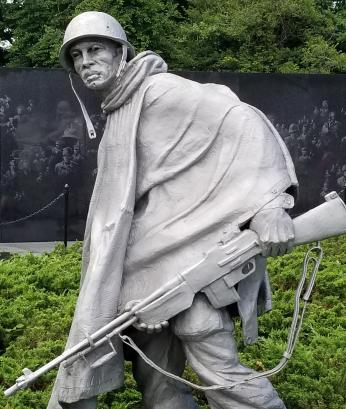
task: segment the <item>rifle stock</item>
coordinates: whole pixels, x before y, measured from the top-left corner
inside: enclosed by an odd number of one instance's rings
[[[316,241],[320,241],[333,236],[337,236],[346,233],[346,205],[335,191],[325,195],[326,202],[310,210],[294,219],[295,238],[294,243],[295,246]]]
[[[127,311],[91,335],[50,362],[33,372],[26,368],[23,371],[23,375],[17,379],[15,384],[3,392],[7,396],[11,396],[19,390],[24,389],[45,373],[61,364],[68,366],[106,342],[110,343],[111,351],[115,352],[110,339],[131,325],[139,319],[149,324],[167,320],[190,307],[197,292],[204,291],[213,305],[218,308],[237,301],[237,294],[234,288],[235,284],[250,274],[255,270],[255,261],[254,256],[261,253],[256,233],[250,230],[245,230],[235,235],[232,239],[211,249],[200,262],[178,275],[145,299],[140,301]],[[325,203],[294,219],[295,238],[294,245],[297,246],[302,244],[321,240],[346,233],[346,205],[335,192],[331,192],[326,197]],[[102,358],[100,364],[115,355],[111,352]]]

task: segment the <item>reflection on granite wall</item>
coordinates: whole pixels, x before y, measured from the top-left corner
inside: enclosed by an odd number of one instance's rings
[[[63,200],[34,217],[19,223],[3,225],[4,223],[21,218],[43,207],[62,192],[66,183],[71,187],[69,219],[69,240],[82,239],[89,201],[97,170],[96,160],[98,143],[102,134],[105,119],[99,108],[100,102],[76,80],[76,86],[87,107],[98,135],[97,140],[88,140],[80,109],[71,90],[68,78],[63,70],[20,69],[16,70],[0,69],[0,242],[63,240]],[[332,190],[342,191],[346,183],[346,75],[293,75],[190,72],[178,72],[182,76],[202,82],[213,82],[227,85],[240,96],[242,100],[261,109],[270,119],[283,138],[294,160],[300,185],[300,193],[295,212],[300,213],[322,201],[325,193]]]

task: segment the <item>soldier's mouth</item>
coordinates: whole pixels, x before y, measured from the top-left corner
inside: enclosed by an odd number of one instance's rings
[[[99,79],[100,75],[99,73],[86,73],[84,76],[85,80],[89,82],[95,81],[95,80]]]

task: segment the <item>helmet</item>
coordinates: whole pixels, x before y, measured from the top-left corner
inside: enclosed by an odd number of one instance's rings
[[[80,14],[73,18],[67,27],[65,33],[62,48],[61,46],[59,58],[61,64],[67,71],[74,71],[74,68],[72,60],[69,54],[69,46],[77,40],[89,37],[104,38],[111,40],[119,44],[127,46],[127,53],[129,61],[136,55],[133,47],[127,40],[126,34],[118,21],[108,14],[101,12],[89,11]]]

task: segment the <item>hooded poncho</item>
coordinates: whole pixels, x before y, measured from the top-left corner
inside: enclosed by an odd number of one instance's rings
[[[292,161],[280,137],[265,116],[254,108],[243,103],[227,87],[213,84],[201,84],[166,73],[166,65],[160,57],[150,51],[140,54],[130,62],[101,106],[108,115],[106,127],[99,147],[98,158],[98,173],[90,205],[84,241],[82,274],[80,292],[67,346],[72,346],[111,321],[128,301],[145,297],[174,275],[200,260],[204,251],[209,250],[220,238],[230,225],[244,225],[257,212],[296,182]],[[121,387],[123,380],[123,358],[120,340],[113,339],[118,353],[115,358],[96,368],[90,365],[109,351],[109,347],[101,348],[88,356],[88,362],[81,359],[68,369],[60,368],[56,388],[60,401],[71,402]],[[252,305],[257,305],[257,294],[252,295]],[[252,308],[253,314],[257,315],[257,308]],[[269,297],[264,309],[269,307]]]

